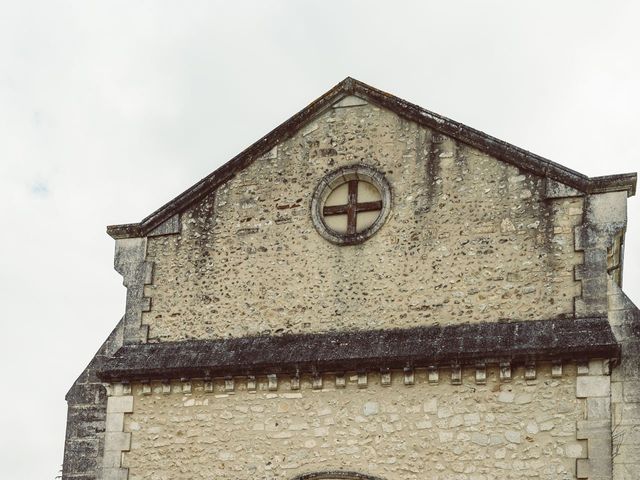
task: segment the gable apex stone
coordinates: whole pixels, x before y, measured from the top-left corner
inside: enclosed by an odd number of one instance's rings
[[[345,97],[334,104],[332,108],[342,108],[359,106],[363,106],[369,103],[364,99],[354,95],[350,95]]]

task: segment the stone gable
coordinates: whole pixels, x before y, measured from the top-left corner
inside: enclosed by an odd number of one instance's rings
[[[140,223],[107,227],[116,242],[115,265],[127,290],[125,315],[67,394],[69,408],[62,479],[86,480],[252,478],[295,480],[487,480],[507,478],[634,480],[640,464],[637,429],[640,424],[639,338],[640,312],[621,290],[627,197],[635,194],[635,173],[591,178],[349,78]]]
[[[574,227],[582,222],[582,197],[547,198],[545,180],[370,103],[352,101],[349,106],[332,107],[181,215],[181,233],[149,238],[147,260],[154,263],[154,282],[145,287],[145,295],[151,299],[151,309],[143,314],[142,323],[149,326],[149,341],[359,329],[366,329],[505,320],[526,320],[573,316],[574,298],[580,294],[580,284],[574,278],[574,268],[582,262],[582,253],[574,251]],[[383,173],[392,187],[391,214],[382,229],[365,243],[353,246],[335,246],[317,234],[311,220],[310,205],[313,191],[328,171],[355,164],[366,164]]]

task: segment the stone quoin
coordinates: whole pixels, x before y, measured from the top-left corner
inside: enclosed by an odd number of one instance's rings
[[[253,145],[138,223],[111,226],[106,230],[115,240],[115,265],[127,290],[124,316],[69,391],[63,480],[213,479],[490,480],[512,478],[630,480],[640,471],[640,311],[621,290],[627,199],[636,193],[636,173],[591,178],[348,77]]]

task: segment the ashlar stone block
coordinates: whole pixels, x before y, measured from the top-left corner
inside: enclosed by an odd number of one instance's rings
[[[606,397],[596,397],[594,398],[587,398],[586,402],[587,406],[587,417],[589,420],[604,419],[610,419],[611,417],[610,398]]]
[[[104,468],[102,474],[102,480],[128,480],[128,469],[124,468]]]
[[[122,432],[124,427],[124,413],[112,413],[106,416],[106,432]]]
[[[131,444],[131,433],[121,432],[105,432],[105,451],[129,451]]]
[[[133,412],[133,396],[119,396],[117,397],[109,397],[107,403],[107,413],[129,413]]]
[[[598,397],[609,397],[611,389],[610,377],[606,376],[579,376],[576,381],[576,394],[577,398]]]

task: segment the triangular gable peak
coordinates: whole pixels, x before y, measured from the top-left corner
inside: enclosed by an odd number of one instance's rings
[[[633,173],[596,177],[589,177],[566,167],[416,105],[351,78],[347,78],[216,170],[138,223],[108,226],[107,233],[114,238],[142,237],[151,234],[169,233],[177,225],[178,219],[177,215],[215,189],[280,143],[290,138],[308,123],[331,107],[352,106],[363,101],[388,109],[402,117],[434,130],[530,173],[550,179],[550,188],[555,189],[558,195],[570,195],[625,191],[629,197],[635,194],[637,175]]]

